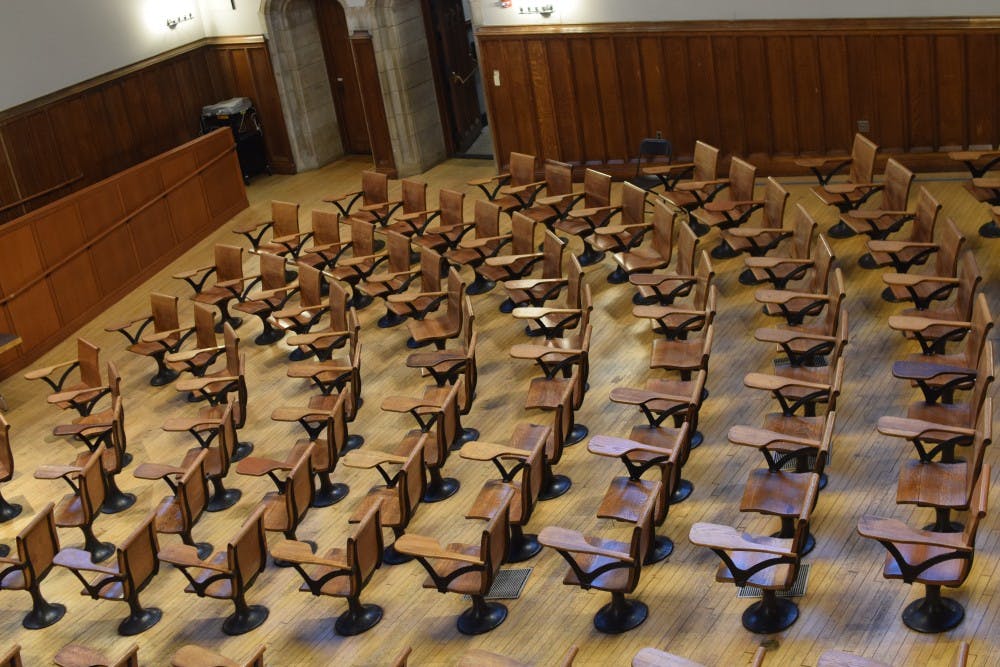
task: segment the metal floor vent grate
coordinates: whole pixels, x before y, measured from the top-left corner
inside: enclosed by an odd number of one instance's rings
[[[515,599],[519,598],[527,579],[533,568],[514,568],[512,569],[502,569],[498,571],[490,590],[486,596],[486,599]],[[469,596],[462,596],[467,599]]]
[[[799,570],[798,575],[791,588],[786,591],[781,591],[777,592],[777,597],[800,597],[804,595],[806,591],[808,580],[810,564],[801,564]],[[758,598],[762,597],[761,589],[753,586],[748,585],[738,588],[738,598]]]

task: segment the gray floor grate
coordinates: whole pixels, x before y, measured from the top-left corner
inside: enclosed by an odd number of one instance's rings
[[[809,564],[801,564],[799,570],[797,578],[789,590],[785,591],[780,591],[777,593],[778,597],[800,597],[805,594],[807,586],[810,566]],[[758,598],[762,597],[761,589],[749,585],[738,588],[738,598]]]
[[[498,572],[488,593],[485,599],[515,599],[519,598],[527,579],[533,568],[514,568],[512,569],[502,569]]]

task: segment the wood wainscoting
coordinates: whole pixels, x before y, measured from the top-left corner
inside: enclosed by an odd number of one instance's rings
[[[725,155],[743,155],[766,174],[801,173],[791,161],[801,155],[845,154],[861,121],[869,122],[868,134],[885,152],[902,156],[908,165],[919,170],[956,168],[943,152],[963,147],[995,145],[1000,141],[1000,19],[909,19],[688,22],[483,28],[476,32],[497,158],[504,164],[511,150],[632,175],[640,140],[659,131],[674,144],[676,156],[689,155],[697,138],[719,146]],[[498,73],[501,86],[492,85]]]
[[[24,341],[21,347],[0,355],[0,378],[32,362],[69,334],[248,205],[231,131],[221,128],[135,166],[0,227],[0,331],[17,333]]]
[[[0,113],[0,223],[9,221],[199,136],[201,107],[230,97],[247,96],[253,100],[263,127],[269,162],[274,171],[294,174],[295,168],[266,41],[261,36],[205,39],[62,90]]]

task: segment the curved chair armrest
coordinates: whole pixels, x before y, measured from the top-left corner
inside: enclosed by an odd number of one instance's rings
[[[46,464],[35,469],[34,474],[34,478],[39,479],[54,479],[63,478],[75,473],[83,471],[82,467],[67,465]]]
[[[671,453],[667,450],[645,444],[625,438],[603,435],[593,435],[588,444],[588,452],[597,455],[615,458],[627,455],[633,452],[639,452],[668,455]]]
[[[78,363],[78,361],[74,359],[58,363],[54,365],[38,369],[34,369],[23,375],[23,379],[30,380],[40,379],[49,375],[54,371]]]
[[[777,443],[786,443],[811,447],[818,447],[821,443],[815,440],[797,437],[770,430],[742,425],[730,427],[728,434],[728,440],[733,444],[752,447],[762,449]]]
[[[846,212],[848,217],[863,220],[874,220],[884,216],[890,216],[897,217],[914,215],[914,212],[906,211],[883,210],[863,209],[857,209]]]
[[[394,216],[393,220],[408,221],[417,219],[421,217],[429,215],[433,213],[439,213],[441,209],[426,209],[426,210],[404,213]]]
[[[752,206],[754,205],[761,206],[766,203],[762,200],[714,200],[706,203],[701,207],[705,210],[711,212],[727,212],[741,206]]]
[[[192,325],[173,329],[154,332],[150,332],[141,336],[140,340],[144,342],[159,342],[167,340],[171,338],[191,331],[195,327]]]
[[[311,546],[303,542],[291,540],[284,540],[268,548],[273,559],[291,562],[311,564],[325,566],[335,569],[349,570],[350,566],[347,561],[315,555],[312,551]]]
[[[515,318],[524,319],[538,319],[551,314],[565,314],[581,312],[580,309],[533,307],[517,307],[511,313]]]
[[[261,221],[263,222],[250,223],[233,229],[232,232],[238,234],[243,234],[252,233],[253,231],[273,225],[273,220]]]
[[[537,204],[545,206],[556,206],[561,203],[572,200],[579,197],[582,193],[580,192],[572,192],[560,195],[549,195],[541,197],[536,197],[535,202]]]
[[[796,555],[792,548],[793,540],[789,539],[750,535],[730,526],[703,522],[697,522],[690,528],[689,539],[694,545],[729,551],[743,551],[773,554],[792,557]]]
[[[512,238],[512,234],[501,234],[501,235],[482,237],[478,237],[470,239],[463,239],[459,244],[459,248],[472,249],[476,249],[484,247],[491,243]]]
[[[948,533],[914,530],[901,521],[896,519],[879,517],[871,515],[863,515],[858,523],[857,531],[861,536],[873,539],[901,544],[912,544],[953,548],[958,551],[973,551],[973,547],[964,543],[962,533]]]
[[[170,362],[182,362],[190,360],[204,353],[211,353],[218,354],[225,350],[225,346],[217,346],[209,348],[202,348],[183,351],[167,354],[165,357],[165,361]]]
[[[634,224],[611,225],[597,228],[594,234],[601,236],[614,236],[630,229],[647,228],[647,229],[652,228],[652,223],[632,223]]]
[[[733,236],[745,238],[751,238],[768,234],[780,236],[784,238],[790,237],[794,235],[793,231],[782,228],[760,227],[737,227],[727,230],[727,233]]]
[[[465,360],[468,356],[465,351],[453,350],[442,350],[438,351],[417,352],[410,354],[405,361],[405,365],[410,368],[426,368],[433,367],[445,362],[456,362]]]
[[[523,260],[535,258],[540,258],[544,257],[543,253],[528,253],[530,254],[512,255],[507,255],[495,257],[490,257],[485,260],[485,264],[489,266],[503,266],[510,265]]]
[[[230,568],[207,560],[200,559],[197,554],[197,548],[193,546],[182,544],[170,544],[159,549],[158,558],[162,561],[182,567],[197,567],[211,570],[223,573],[230,573]]]
[[[632,563],[634,559],[630,553],[596,546],[588,542],[583,534],[577,531],[555,526],[545,526],[538,535],[538,541],[543,545],[560,551],[564,551],[609,557],[627,563]]]
[[[95,421],[89,422],[83,422],[68,424],[62,424],[55,427],[52,432],[55,436],[75,436],[92,430],[101,431],[105,431],[113,425],[113,422],[105,421]]]
[[[144,462],[137,466],[133,472],[133,476],[140,479],[146,479],[151,480],[164,478],[170,475],[179,475],[186,472],[185,468],[171,465],[148,462]]]
[[[972,184],[977,187],[988,189],[993,189],[1000,188],[1000,178],[996,177],[981,177],[972,179]]]
[[[565,285],[569,283],[566,278],[540,278],[534,279],[528,278],[522,279],[511,280],[503,282],[504,287],[508,289],[516,289],[527,290],[539,285],[555,285],[560,284]]]
[[[829,384],[810,382],[792,379],[780,376],[754,372],[747,374],[744,378],[744,382],[745,386],[752,388],[776,391],[792,387],[818,390],[829,389]]]
[[[176,273],[172,277],[176,279],[185,279],[194,277],[200,273],[216,269],[215,265],[208,265],[206,266],[200,267],[193,269]]]
[[[833,336],[801,332],[793,329],[785,329],[773,327],[758,328],[754,334],[754,338],[759,341],[780,344],[788,343],[799,340],[836,342],[837,338]]]
[[[406,303],[414,301],[422,297],[432,298],[436,297],[447,296],[448,292],[446,291],[436,291],[432,292],[423,292],[412,294],[408,294],[404,293],[400,294],[392,294],[387,297],[387,301],[393,303]]]
[[[893,315],[889,317],[888,322],[890,328],[894,330],[901,331],[920,332],[932,327],[949,327],[959,330],[968,330],[972,328],[972,323],[964,321],[940,320],[916,316]]]
[[[941,376],[957,375],[972,376],[976,375],[975,369],[966,367],[946,364],[924,363],[904,361],[898,361],[893,364],[892,371],[893,376],[900,379],[913,380],[929,380]]]
[[[695,166],[695,162],[687,162],[683,163],[674,163],[662,165],[658,165],[642,168],[642,173],[649,175],[665,174],[673,171],[690,169]]]
[[[480,557],[445,549],[433,538],[415,534],[407,533],[397,539],[394,544],[397,551],[406,554],[424,558],[432,558],[464,562],[479,565],[485,565],[484,561]]]
[[[616,387],[609,393],[609,399],[613,402],[634,405],[642,405],[651,402],[662,400],[684,403],[690,403],[692,399],[688,396],[680,396],[649,390],[626,387]]]
[[[246,300],[251,301],[263,300],[284,293],[289,294],[299,288],[298,280],[293,280],[286,285],[281,287],[253,292],[247,295]]]
[[[249,476],[263,476],[278,470],[292,470],[292,465],[283,461],[261,457],[248,457],[241,460],[237,463],[236,470],[238,474]]]
[[[271,414],[271,419],[275,421],[294,422],[303,419],[312,417],[318,420],[327,418],[328,412],[326,411],[304,406],[290,406],[275,408]]]
[[[825,301],[829,301],[830,297],[824,294],[815,294],[807,292],[800,292],[787,290],[769,289],[759,289],[754,292],[754,297],[757,302],[768,304],[786,304],[797,299],[806,299],[813,302]]]
[[[505,456],[521,459],[525,459],[530,455],[529,451],[501,444],[476,440],[472,440],[465,443],[459,451],[460,457],[471,460],[482,461],[486,461]]]
[[[204,377],[186,378],[175,383],[175,389],[180,392],[185,392],[198,391],[209,385],[219,383],[235,382],[239,380],[239,376],[231,376],[209,377]]]
[[[794,161],[795,165],[807,168],[818,168],[834,162],[842,162],[846,165],[851,163],[853,159],[849,157],[842,157],[826,157],[804,158],[799,158]]]
[[[895,285],[902,286],[912,286],[924,283],[958,284],[959,280],[953,277],[913,274],[883,273],[882,278],[883,282],[891,286]]]
[[[339,201],[352,197],[363,194],[363,191],[359,190],[350,192],[337,196],[324,197],[323,200],[324,202],[331,203]]]
[[[542,180],[519,185],[505,185],[499,190],[500,194],[519,194],[519,193],[538,189],[546,184],[546,181]]]
[[[296,334],[287,338],[287,343],[294,346],[311,344],[326,338],[337,338],[349,335],[352,332],[346,331],[322,331],[319,332]]]
[[[977,430],[958,426],[942,424],[922,420],[892,416],[882,416],[877,423],[877,430],[886,436],[903,438],[909,440],[933,434],[949,434],[975,437]]]
[[[679,191],[692,191],[701,190],[709,186],[726,184],[730,183],[728,178],[720,178],[718,179],[711,179],[700,181],[687,181],[678,183],[675,189]]]
[[[123,331],[131,326],[141,322],[152,321],[152,315],[145,315],[112,325],[104,327],[104,331],[109,332]]]
[[[584,350],[580,349],[550,347],[545,345],[527,344],[518,344],[510,347],[510,356],[514,358],[535,360],[544,358],[549,355],[566,356],[571,356],[583,354]]]
[[[358,265],[376,259],[387,256],[386,250],[372,254],[352,257],[338,262],[337,267],[349,267]],[[323,275],[328,275],[325,271]]]
[[[831,194],[848,194],[860,189],[867,189],[877,187],[877,184],[873,183],[838,183],[836,184],[829,184],[822,186],[824,190]]]
[[[392,454],[376,450],[360,449],[355,449],[348,452],[340,459],[342,464],[349,467],[365,469],[370,469],[386,463],[397,464],[402,464],[406,462],[406,457]]]
[[[401,200],[388,200],[384,202],[377,202],[373,204],[363,205],[358,208],[359,211],[368,212],[374,212],[382,210],[386,208],[400,204]]]
[[[814,260],[810,258],[797,258],[777,257],[757,256],[745,257],[744,264],[749,268],[772,268],[783,265],[808,266],[814,264]]]
[[[53,559],[54,564],[74,570],[92,571],[112,575],[117,575],[121,574],[116,567],[104,566],[93,563],[89,552],[83,549],[70,547],[66,547],[59,550],[55,555]]]
[[[629,276],[629,282],[634,285],[641,286],[646,286],[659,285],[667,282],[696,280],[697,276],[691,275],[669,274],[643,273],[634,273]]]
[[[439,409],[439,406],[425,403],[422,398],[417,398],[402,396],[389,396],[384,399],[381,405],[381,409],[387,411],[403,413],[422,408],[428,408]]]

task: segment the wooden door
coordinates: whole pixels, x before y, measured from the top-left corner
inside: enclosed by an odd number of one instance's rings
[[[477,92],[478,80],[478,66],[473,53],[471,29],[464,14],[462,0],[425,0],[425,17],[432,56],[435,60],[436,78],[444,108],[442,116],[452,153],[462,153],[475,141],[482,129],[482,113]]]
[[[339,0],[316,0],[316,11],[326,65],[341,137],[345,152],[357,154],[371,154],[371,147],[365,113],[344,10]]]

